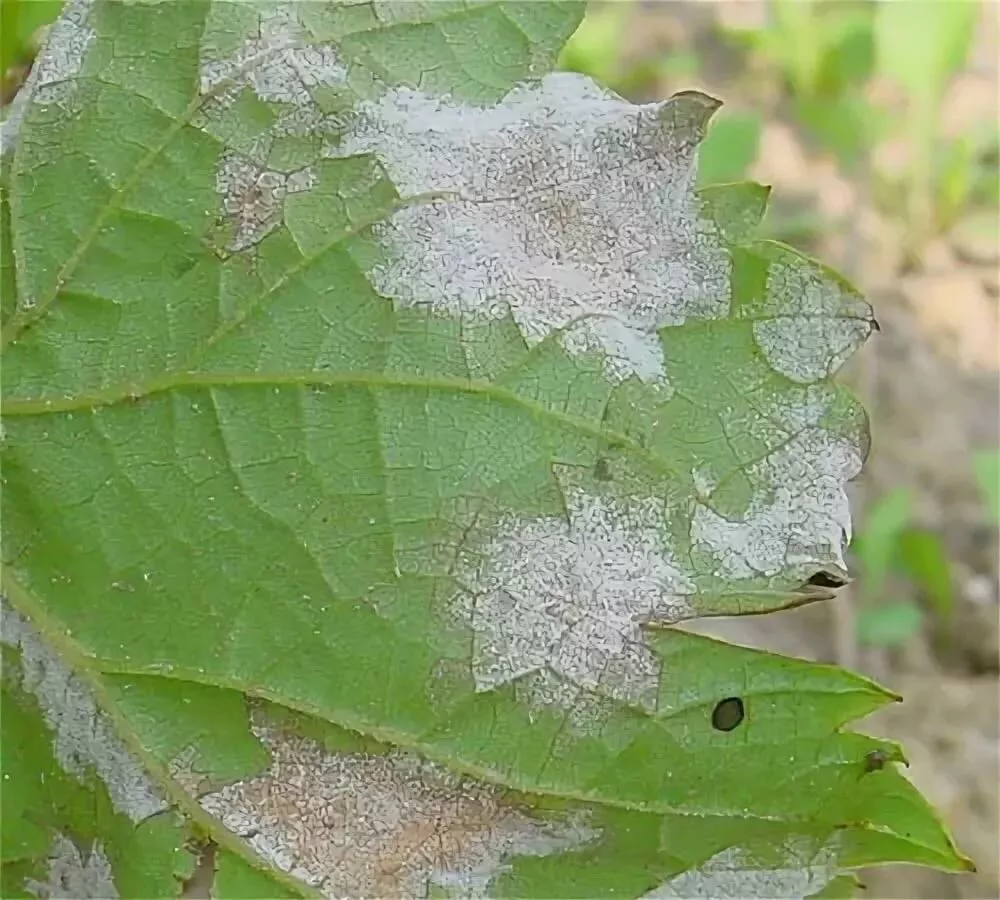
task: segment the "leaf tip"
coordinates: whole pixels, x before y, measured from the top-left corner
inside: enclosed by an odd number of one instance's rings
[[[699,123],[703,128],[715,113],[724,105],[722,100],[697,90],[685,90],[672,94],[668,101],[669,105],[684,103],[690,109],[698,114]]]

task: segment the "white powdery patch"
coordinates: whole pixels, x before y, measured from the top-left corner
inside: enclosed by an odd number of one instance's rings
[[[797,565],[830,564],[845,568],[843,553],[851,534],[851,520],[845,484],[860,472],[863,461],[854,442],[819,428],[813,428],[799,434],[780,449],[747,470],[747,475],[756,488],[754,498],[745,516],[738,520],[727,519],[705,506],[698,505],[693,519],[691,537],[695,547],[709,550],[718,560],[717,577],[736,579],[772,576]]]
[[[870,308],[862,301],[845,292],[833,281],[799,261],[795,267],[773,262],[769,270],[766,291],[767,296],[780,301],[783,313],[781,317],[760,320],[754,323],[754,334],[756,341],[775,370],[796,382],[806,384],[818,381],[834,374],[867,339],[872,329]]]
[[[529,343],[537,343],[557,329],[574,326],[564,343],[572,351],[599,349],[607,355],[612,378],[636,374],[648,382],[664,378],[662,351],[655,329],[692,318],[719,318],[729,311],[731,261],[712,225],[701,218],[695,196],[696,100],[689,98],[638,107],[604,90],[580,75],[550,74],[537,85],[519,87],[493,108],[470,107],[405,88],[390,90],[377,102],[362,104],[342,144],[327,151],[333,157],[374,151],[403,196],[442,191],[448,199],[404,209],[378,229],[386,259],[369,274],[377,288],[403,305],[425,304],[455,314],[498,317],[510,309]],[[680,125],[659,120],[676,114]]]
[[[810,850],[803,844],[791,842],[785,847],[787,864],[780,868],[764,868],[740,848],[729,848],[712,857],[698,869],[682,873],[643,896],[645,900],[667,900],[671,898],[693,898],[747,900],[751,898],[793,900],[801,900],[817,892],[827,885],[837,874],[837,854],[835,849]]]
[[[315,184],[315,175],[309,168],[288,174],[265,167],[276,136],[291,134],[311,134],[323,129],[327,117],[312,96],[317,87],[343,85],[347,70],[329,45],[308,46],[309,36],[300,24],[296,3],[271,1],[246,5],[241,12],[257,15],[257,33],[247,38],[240,50],[226,58],[213,57],[210,39],[205,42],[200,68],[200,90],[208,96],[203,112],[209,119],[217,118],[248,85],[261,100],[277,104],[278,118],[271,128],[257,136],[245,156],[232,153],[223,157],[217,176],[217,191],[222,195],[224,213],[236,222],[236,233],[228,249],[237,253],[256,244],[282,224],[285,197],[293,193],[310,190]]]
[[[55,23],[51,27],[45,42],[33,64],[28,78],[5,111],[4,121],[0,123],[0,156],[12,153],[17,145],[21,123],[30,105],[36,101],[43,104],[58,103],[71,95],[75,78],[81,69],[87,48],[94,38],[94,32],[86,26],[93,0],[70,0]],[[29,306],[34,302],[29,298],[19,298],[20,305]]]
[[[572,685],[648,709],[656,708],[659,685],[659,661],[642,639],[641,624],[650,621],[669,623],[689,617],[694,584],[674,562],[663,537],[663,504],[655,500],[614,500],[573,489],[566,490],[567,518],[502,519],[486,546],[477,550],[477,562],[463,576],[468,587],[455,600],[460,615],[474,633],[472,666],[477,691],[488,691],[531,674],[550,671],[570,683],[562,691],[553,691],[553,702],[574,705]]]
[[[545,855],[577,847],[599,836],[581,820],[547,821],[532,817],[509,801],[499,789],[451,774],[448,770],[397,750],[384,755],[330,754],[308,739],[257,726],[253,729],[273,753],[269,772],[202,798],[201,805],[234,832],[245,836],[256,851],[272,864],[320,890],[324,896],[334,898],[426,896],[428,885],[458,890],[462,897],[484,897],[489,882],[504,870],[505,862],[515,855]]]
[[[248,8],[258,15],[258,33],[245,41],[243,47],[228,58],[220,59],[204,53],[200,65],[200,89],[202,94],[210,94],[226,81],[231,82],[217,98],[224,104],[234,100],[243,86],[249,84],[260,99],[315,110],[321,119],[309,91],[319,86],[343,84],[347,71],[332,47],[327,45],[308,46],[309,36],[300,24],[295,3],[260,0]]]
[[[57,834],[49,851],[47,880],[43,882],[31,878],[23,884],[26,891],[42,900],[53,898],[71,898],[75,900],[109,900],[120,897],[113,879],[111,866],[101,844],[95,841],[85,860],[74,842],[61,834]]]
[[[45,104],[61,102],[71,93],[74,80],[81,70],[87,49],[96,36],[87,24],[93,0],[71,0],[51,27],[43,48],[32,66],[32,102]]]
[[[829,412],[837,392],[835,386],[828,381],[796,387],[790,390],[777,391],[765,398],[762,407],[768,415],[777,419],[785,428],[794,433],[819,425],[822,420]]]
[[[35,696],[48,727],[53,731],[53,751],[56,759],[63,768],[83,781],[88,768],[95,770],[106,786],[114,808],[137,823],[167,808],[153,783],[116,734],[105,713],[99,709],[87,687],[70,671],[21,616],[4,604],[0,609],[0,641],[19,650],[21,655],[22,685],[25,691]]]
[[[236,231],[229,247],[233,253],[255,245],[283,222],[284,199],[290,194],[309,190],[315,183],[315,175],[308,169],[289,174],[266,170],[236,155],[226,155],[222,160],[216,181],[216,189],[222,195],[224,212],[236,222]]]

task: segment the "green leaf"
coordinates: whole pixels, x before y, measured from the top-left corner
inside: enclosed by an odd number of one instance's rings
[[[638,108],[574,74],[546,75],[583,8],[555,3],[250,4],[194,2],[82,3],[56,25],[17,134],[10,179],[10,234],[18,265],[17,296],[3,334],[3,590],[19,621],[89,694],[94,713],[126,750],[93,754],[97,779],[114,799],[119,769],[177,811],[140,817],[134,835],[166,822],[187,879],[195,848],[218,847],[213,896],[338,895],[640,896],[656,889],[793,896],[816,892],[859,859],[968,867],[920,795],[864,768],[869,753],[899,756],[893,745],[841,729],[896,698],[856,674],[715,642],[676,627],[701,616],[768,612],[826,596],[810,581],[819,572],[845,577],[846,482],[858,473],[868,437],[864,410],[832,377],[873,328],[870,308],[850,285],[819,263],[752,234],[767,192],[740,184],[695,191],[696,151],[719,101],[694,92]],[[108,859],[121,895],[176,896],[159,843]],[[46,842],[26,832],[27,850],[4,867],[5,884],[17,891],[46,864]],[[53,765],[34,753],[21,762],[27,780]],[[44,682],[26,691],[44,708]]]
[[[954,606],[951,570],[946,547],[940,537],[932,532],[918,529],[907,529],[900,536],[898,544],[899,559],[902,569],[918,586],[941,620],[946,623],[950,620]]]
[[[868,596],[878,595],[892,569],[900,537],[909,525],[912,517],[912,497],[906,489],[896,489],[879,498],[869,511],[862,531],[855,540],[853,548],[860,562],[861,571],[864,579],[863,589]]]
[[[4,325],[13,313],[16,301],[16,274],[11,229],[8,176],[6,163],[0,163],[0,326]]]

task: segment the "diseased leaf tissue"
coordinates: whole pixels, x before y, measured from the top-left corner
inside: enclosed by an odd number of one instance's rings
[[[579,76],[549,72],[583,10],[559,3],[103,3],[70,2],[4,128],[4,264],[16,266],[16,302],[3,301],[4,746],[24,749],[4,768],[18,788],[4,804],[4,895],[174,896],[206,874],[214,896],[808,896],[849,867],[881,857],[953,868],[967,865],[909,783],[883,762],[878,778],[857,778],[896,749],[839,728],[892,698],[854,675],[752,652],[669,627],[700,616],[763,612],[801,601],[803,584],[843,584],[850,520],[844,484],[859,472],[868,438],[863,410],[830,378],[874,328],[870,309],[848,284],[788,248],[751,239],[767,192],[749,184],[694,191],[698,143],[718,102],[696,92],[637,107]]]

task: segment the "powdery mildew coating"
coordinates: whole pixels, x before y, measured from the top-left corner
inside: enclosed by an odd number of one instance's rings
[[[789,841],[784,845],[785,864],[779,868],[763,866],[742,848],[732,847],[718,853],[698,868],[683,872],[643,896],[643,900],[669,900],[673,898],[703,898],[707,900],[721,900],[725,898],[740,900],[783,898],[805,898],[813,895],[827,885],[837,875],[837,853],[834,845],[819,850],[807,848],[804,842]]]
[[[83,782],[87,768],[95,770],[106,786],[114,809],[138,823],[166,808],[153,783],[116,734],[105,713],[99,709],[87,687],[71,672],[19,614],[3,604],[0,620],[0,641],[21,651],[22,688],[35,697],[47,724],[53,733],[53,751],[58,764]]]
[[[535,344],[557,329],[576,324],[564,341],[570,350],[601,349],[607,354],[609,374],[615,378],[635,374],[650,382],[664,377],[662,351],[654,329],[693,318],[719,318],[729,311],[731,260],[711,224],[702,218],[694,195],[697,139],[707,114],[707,99],[685,97],[662,104],[635,106],[576,74],[549,74],[538,84],[517,87],[499,104],[485,108],[434,98],[407,88],[390,89],[377,102],[361,104],[343,142],[328,151],[333,157],[374,151],[403,196],[444,191],[448,200],[410,207],[379,227],[386,260],[369,274],[378,290],[403,305],[426,304],[445,312],[496,317],[510,309],[528,341]]]
[[[325,897],[336,898],[426,896],[429,885],[448,888],[467,898],[485,896],[488,882],[502,871],[506,860],[515,855],[543,855],[579,846],[598,836],[581,821],[552,822],[531,817],[504,798],[503,792],[481,783],[457,777],[445,769],[398,750],[379,755],[328,753],[313,741],[257,725],[254,730],[272,752],[272,764],[265,774],[233,785],[201,799],[202,806],[234,832],[245,836],[266,861],[320,890]]]
[[[56,834],[48,855],[48,879],[44,882],[29,878],[24,885],[24,890],[42,900],[53,898],[71,898],[75,900],[111,900],[120,896],[114,883],[111,865],[100,843],[95,841],[85,859],[73,840],[61,834]]]
[[[217,191],[222,197],[223,211],[237,225],[229,248],[233,253],[254,246],[282,223],[284,202],[287,195],[307,190],[313,186],[314,177],[308,169],[289,174],[268,170],[255,164],[236,154],[224,156],[216,180]]]
[[[739,519],[727,519],[702,504],[698,506],[693,519],[691,537],[694,545],[710,551],[718,561],[717,575],[724,578],[742,579],[774,575],[795,567],[829,565],[845,570],[844,547],[851,534],[851,519],[845,483],[861,472],[862,459],[855,443],[819,428],[804,430],[777,451],[749,468],[747,474],[756,487],[755,496],[745,516]]]
[[[795,267],[774,261],[769,267],[766,289],[767,296],[782,298],[782,316],[760,320],[754,323],[754,335],[757,343],[774,369],[796,382],[807,384],[832,376],[867,338],[872,331],[871,310],[865,302],[842,289],[835,281],[820,272],[800,259]]]
[[[659,662],[641,638],[641,622],[673,623],[693,615],[688,598],[695,592],[691,580],[674,561],[663,536],[663,505],[655,500],[614,500],[571,488],[565,491],[567,516],[524,520],[510,516],[499,521],[486,545],[477,551],[474,564],[461,575],[468,588],[456,598],[456,607],[474,634],[472,665],[477,690],[486,691],[533,674],[551,672],[567,683],[562,689],[551,688],[552,702],[573,701],[574,686],[648,709],[655,708],[659,683]]]
[[[299,22],[296,4],[281,0],[258,0],[242,12],[257,15],[256,31],[247,35],[242,47],[234,54],[224,57],[215,54],[209,41],[202,44],[203,53],[200,65],[200,89],[203,94],[214,93],[215,98],[224,103],[234,101],[242,88],[249,84],[261,100],[287,104],[299,109],[316,108],[309,90],[321,85],[338,85],[343,83],[347,72],[333,48],[327,45],[309,45],[309,35]]]
[[[71,92],[74,80],[81,70],[87,49],[95,38],[95,34],[87,24],[93,0],[70,0],[51,27],[42,50],[32,65],[33,89],[32,102],[46,104],[60,102]]]
[[[281,111],[272,127],[259,133],[244,153],[229,152],[222,157],[216,180],[225,215],[237,226],[229,248],[232,253],[246,250],[259,242],[283,222],[284,200],[290,194],[311,189],[316,181],[309,168],[289,173],[269,169],[266,164],[276,137],[290,134],[309,135],[322,129],[326,116],[314,100],[311,92],[322,85],[342,85],[347,72],[331,46],[308,44],[308,35],[298,20],[296,4],[284,2],[259,2],[242,6],[242,13],[256,17],[256,28],[236,53],[221,58],[212,52],[211,42],[205,42],[200,67],[200,90],[206,97],[201,114],[209,119],[217,117],[249,87],[259,99],[276,105],[272,109]]]

